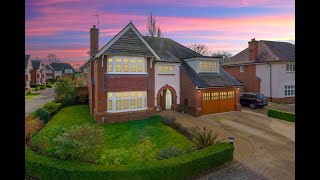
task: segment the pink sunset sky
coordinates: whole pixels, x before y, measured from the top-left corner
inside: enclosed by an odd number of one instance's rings
[[[32,0],[26,1],[25,32],[25,54],[31,54],[31,58],[45,60],[48,54],[53,53],[63,62],[68,62],[73,65],[77,64],[81,65],[90,58],[87,53],[89,50],[89,30],[92,25],[97,23],[97,18],[93,14],[98,13],[100,16],[100,37],[99,48],[101,48],[114,36],[131,21],[132,21],[143,36],[147,34],[146,24],[148,14],[152,11],[156,18],[157,23],[161,28],[164,37],[172,39],[186,46],[192,43],[200,43],[205,44],[209,47],[211,51],[229,51],[234,55],[247,47],[247,42],[254,38],[258,40],[291,41],[295,41],[295,23],[294,0],[221,0],[217,1],[209,0],[157,0],[153,1],[145,0],[119,0],[115,1],[105,0]]]

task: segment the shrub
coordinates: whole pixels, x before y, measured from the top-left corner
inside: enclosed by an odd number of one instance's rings
[[[157,157],[155,157],[159,160],[168,159],[175,157],[181,156],[183,154],[183,150],[174,146],[169,146],[171,147],[167,147],[161,150],[157,153]]]
[[[28,89],[25,93],[25,95],[30,95],[31,93],[30,89],[29,91]]]
[[[46,85],[40,85],[40,89],[43,90],[41,89],[46,89]]]
[[[155,153],[153,152],[154,146],[155,148],[154,144],[152,144],[150,137],[145,137],[144,139],[140,141],[140,143],[136,146],[135,151],[135,152],[134,156],[137,161],[143,162],[151,160],[155,158]]]
[[[267,115],[270,117],[272,117],[280,119],[289,121],[294,122],[295,122],[295,115],[294,113],[282,111],[274,109],[268,109],[267,111]]]
[[[31,138],[33,135],[34,134],[44,127],[44,124],[40,121],[41,120],[37,118],[33,120],[31,116],[27,116],[29,117],[26,117],[25,122],[25,143],[26,145],[30,145],[31,143]]]
[[[129,151],[123,148],[119,149],[106,150],[101,154],[99,159],[95,162],[100,163],[101,163],[109,165],[118,165],[122,164],[126,161],[127,161],[130,154]]]
[[[196,125],[196,126],[192,131],[193,138],[192,139],[195,145],[198,149],[202,149],[211,145],[219,143],[222,140],[217,141],[218,133],[214,133],[212,129],[209,129],[204,126],[201,129],[200,127]]]
[[[65,160],[75,160],[87,162],[95,162],[104,138],[104,129],[101,127],[96,125],[84,124],[85,125],[71,127],[71,129],[59,135],[53,139],[55,152],[53,153],[57,158]]]
[[[55,95],[55,100],[60,103],[62,103],[62,107],[63,106],[73,105],[75,102],[74,85],[74,84],[71,78],[66,76],[67,77],[62,77],[56,82]]]
[[[41,90],[41,86],[37,86],[36,88],[35,86],[35,91],[37,91]]]
[[[47,123],[50,119],[51,117],[50,112],[42,108],[39,109],[35,111],[35,116],[41,118],[39,119],[45,123]]]
[[[50,112],[51,115],[53,115],[60,110],[62,106],[61,103],[50,102],[48,103],[47,103],[43,105],[43,109],[44,109]]]
[[[76,96],[75,100],[76,98],[76,103],[79,104],[83,104],[88,103],[88,96]]]
[[[43,180],[50,179],[186,179],[212,169],[215,167],[233,159],[233,155],[234,147],[228,143],[221,143],[192,153],[183,155],[178,157],[165,160],[149,162],[142,164],[130,164],[126,165],[110,166],[103,164],[91,164],[68,161],[64,161],[36,154],[27,147],[25,147],[25,164],[26,174]]]

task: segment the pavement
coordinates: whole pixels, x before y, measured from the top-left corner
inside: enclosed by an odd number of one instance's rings
[[[46,103],[54,100],[54,88],[46,88],[48,89],[37,91],[37,92],[41,93],[41,94],[30,99],[25,100],[25,117],[27,116],[36,110],[41,107]]]
[[[251,109],[247,106],[243,106],[241,107],[242,109],[254,112],[263,114],[267,114],[267,109],[272,108],[270,109],[275,109],[283,111],[295,113],[295,103],[287,104],[276,103],[268,102],[268,105],[264,107],[261,108]]]
[[[177,117],[177,121],[181,123],[183,127],[188,128],[194,127],[197,123],[198,126],[205,126],[214,130],[214,132],[219,133],[219,137],[228,143],[228,136],[234,136],[234,159],[233,161],[214,169],[213,171],[198,177],[198,179],[280,179],[287,180],[295,179],[295,123],[267,117],[266,115],[244,110],[236,112],[237,111],[202,116],[197,118],[188,114],[184,114],[169,110],[158,113],[161,115],[171,114]]]

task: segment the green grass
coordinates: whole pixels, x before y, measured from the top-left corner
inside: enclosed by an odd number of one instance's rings
[[[186,149],[193,143],[184,136],[170,127],[163,124],[160,116],[155,116],[148,119],[132,121],[122,123],[104,124],[100,125],[106,130],[106,137],[104,143],[103,149],[113,149],[124,148],[131,152],[138,143],[141,136],[148,136],[151,138],[151,142],[155,145],[155,151],[163,148],[169,146],[175,146],[179,147],[183,149]],[[88,105],[76,105],[70,106],[64,108],[55,115],[52,118],[43,129],[33,136],[33,144],[36,145],[42,141],[46,141],[48,144],[48,148],[52,147],[52,140],[59,132],[56,128],[63,128],[67,129],[75,125],[80,125],[86,123],[95,124],[94,120],[90,114]]]
[[[25,100],[30,99],[36,96],[40,95],[40,93],[31,93],[33,94],[25,95]]]

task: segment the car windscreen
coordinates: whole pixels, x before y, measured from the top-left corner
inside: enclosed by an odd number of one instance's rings
[[[257,99],[261,100],[265,99],[265,96],[263,94],[259,94],[258,96],[257,94]]]

